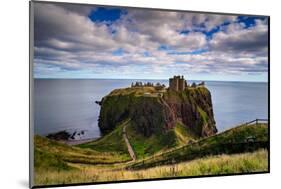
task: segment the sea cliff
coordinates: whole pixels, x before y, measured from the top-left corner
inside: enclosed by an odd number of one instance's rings
[[[130,120],[130,124],[134,126],[139,133],[146,137],[148,137],[154,134],[159,134],[164,133],[174,128],[177,123],[184,125],[187,130],[199,137],[211,136],[217,132],[214,117],[211,96],[211,92],[203,85],[198,86],[188,87],[180,91],[173,90],[169,88],[159,88],[151,86],[137,86],[114,90],[100,100],[101,107],[99,119],[99,129],[105,134],[113,130],[119,124],[126,120]]]

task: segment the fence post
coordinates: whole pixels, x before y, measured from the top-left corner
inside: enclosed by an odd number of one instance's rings
[[[173,157],[172,162],[172,175],[175,176],[176,176],[175,169],[175,161]]]

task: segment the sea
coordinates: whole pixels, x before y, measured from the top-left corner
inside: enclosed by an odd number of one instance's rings
[[[168,86],[168,80],[144,80],[122,79],[34,79],[34,96],[33,100],[34,116],[34,130],[35,134],[45,136],[49,134],[65,130],[69,132],[74,132],[78,133],[83,131],[83,135],[76,135],[75,140],[99,138],[101,135],[98,125],[98,119],[100,107],[95,101],[99,101],[112,90],[118,88],[123,88],[131,86],[131,83],[137,81],[158,83],[159,82]],[[253,120],[257,118],[268,119],[268,82],[240,82],[218,81],[205,81],[205,85],[211,92],[214,114],[217,128],[219,132],[223,131],[245,122]],[[198,83],[201,81],[188,81],[189,83],[193,82]]]

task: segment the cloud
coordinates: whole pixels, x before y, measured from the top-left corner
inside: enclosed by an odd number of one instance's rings
[[[35,21],[34,25],[35,29],[35,46],[44,46],[52,48],[61,49],[72,51],[87,50],[102,50],[113,49],[116,45],[112,39],[110,33],[105,25],[99,25],[92,22],[89,18],[76,13],[62,7],[50,4],[45,4],[35,3]]]
[[[183,20],[185,20],[185,24],[184,25],[186,30],[194,30],[203,31],[207,32],[220,26],[227,23],[232,23],[237,21],[237,16],[209,14],[195,13],[181,13],[182,15]]]
[[[256,25],[245,29],[243,23],[234,23],[227,26],[226,25],[225,31],[217,32],[219,33],[214,34],[213,38],[210,43],[211,46],[213,50],[223,51],[227,51],[235,53],[236,52],[250,53],[254,53],[267,52],[268,38],[268,26],[266,21],[255,20],[256,24]]]
[[[184,16],[191,13],[172,12],[152,10],[146,10],[145,13],[141,10],[129,10],[127,14],[123,17],[121,21],[116,23],[116,24],[125,26],[129,31],[136,32],[147,37],[151,41],[157,44],[165,45],[172,49],[177,50],[183,50],[190,51],[198,49],[203,47],[207,43],[206,38],[204,34],[200,32],[191,32],[186,35],[182,35],[181,31],[186,29],[186,26],[191,22],[190,17],[186,18]]]
[[[98,74],[107,73],[120,78],[120,73],[140,75],[147,73],[158,75],[169,75],[173,73],[214,73],[221,74],[258,73],[267,72],[268,61],[267,54],[267,38],[268,32],[266,19],[255,19],[253,25],[247,27],[244,22],[240,22],[237,16],[233,16],[182,12],[172,12],[152,10],[131,9],[120,11],[120,16],[113,19],[111,23],[100,21],[95,21],[89,17],[97,8],[93,6],[62,4],[49,4],[35,3],[35,14],[34,31],[35,35],[34,60],[36,77],[41,75],[54,77],[58,74],[69,73],[73,74],[78,73],[92,73],[94,78]]]
[[[66,10],[72,13],[74,13],[84,16],[88,16],[91,12],[92,11],[96,9],[97,8],[93,6],[80,4],[81,5],[69,4],[57,4],[55,5]]]

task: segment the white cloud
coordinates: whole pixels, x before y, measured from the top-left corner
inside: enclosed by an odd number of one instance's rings
[[[151,72],[159,74],[172,71],[200,72],[229,73],[249,72],[253,71],[258,72],[263,72],[267,71],[267,25],[266,21],[256,20],[256,24],[248,28],[243,24],[237,22],[237,17],[220,15],[148,10],[145,11],[141,10],[128,9],[128,13],[123,15],[111,25],[91,21],[87,16],[92,8],[86,7],[67,6],[35,3],[35,66],[37,73],[41,70],[45,73],[67,70],[91,70],[96,73],[101,73],[103,69],[112,73],[132,73]],[[203,32],[209,31],[218,27],[222,28],[222,30],[214,34],[210,41]],[[205,51],[198,54],[192,54],[194,51],[204,49]],[[226,26],[220,26],[226,23],[231,23]],[[169,49],[158,49],[163,46]],[[188,31],[184,34],[180,31]],[[112,53],[121,50],[116,54]]]
[[[215,34],[213,38],[210,43],[212,49],[222,51],[240,52],[247,53],[251,52],[255,54],[263,52],[267,53],[268,35],[268,27],[266,22],[264,21],[256,20],[256,25],[245,29],[243,24],[235,23],[226,26],[225,31],[221,31]]]

